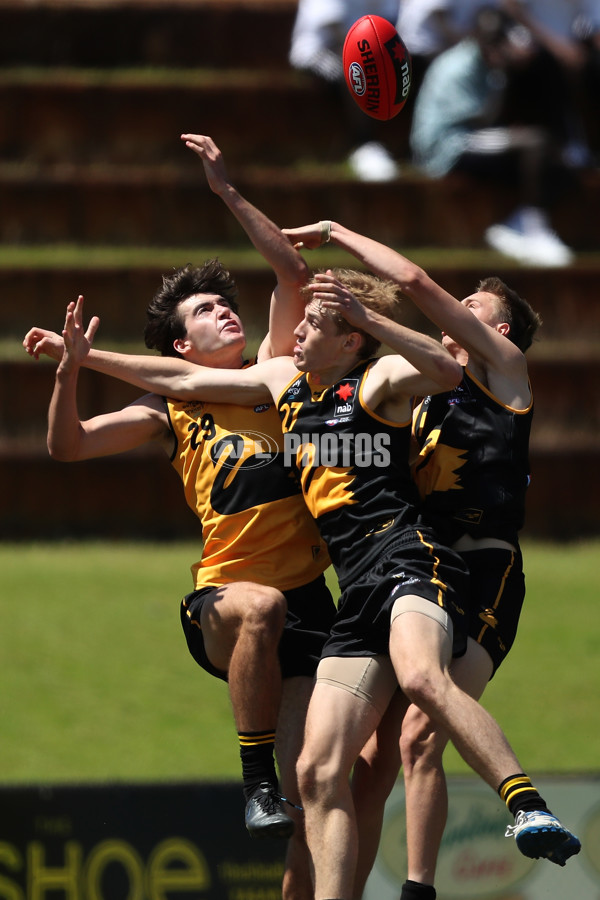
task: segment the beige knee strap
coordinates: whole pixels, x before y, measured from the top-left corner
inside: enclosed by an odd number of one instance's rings
[[[414,612],[425,615],[439,623],[450,636],[453,632],[453,626],[452,621],[446,611],[429,600],[411,595],[397,598],[392,608],[390,624],[399,616],[408,612]]]
[[[327,683],[347,691],[371,704],[382,716],[398,686],[396,675],[389,657],[381,655],[376,657],[327,657],[321,660],[318,667],[316,677],[317,682]]]

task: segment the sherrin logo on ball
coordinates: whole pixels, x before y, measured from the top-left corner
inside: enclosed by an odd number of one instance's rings
[[[348,31],[343,48],[343,69],[348,89],[363,112],[374,118],[385,121],[389,120],[400,112],[409,96],[411,84],[411,63],[410,56],[396,29],[387,19],[376,15],[365,15],[356,21]]]

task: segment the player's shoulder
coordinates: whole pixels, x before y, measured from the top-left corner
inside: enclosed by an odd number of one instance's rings
[[[293,359],[288,356],[275,356],[257,363],[257,367],[262,371],[270,373],[279,374],[286,376],[292,377],[294,373],[298,373],[298,370],[294,364]]]
[[[396,380],[404,374],[415,371],[413,367],[402,355],[394,353],[389,354],[384,354],[370,361],[368,370],[370,378],[373,374],[377,378],[389,378]]]
[[[479,357],[479,365],[489,378],[500,376],[515,382],[522,382],[527,383],[529,379],[528,363],[525,353],[511,341],[504,337],[496,346],[500,348],[497,353]],[[473,353],[470,353],[468,367],[472,368],[475,357]]]
[[[141,412],[146,411],[150,414],[161,416],[166,416],[165,398],[157,393],[149,392],[139,397],[130,404],[129,407],[140,410]]]
[[[122,411],[128,414],[134,420],[139,422],[146,420],[154,425],[159,431],[161,428],[168,431],[169,425],[169,417],[167,409],[167,399],[159,394],[153,393],[147,393],[133,401]]]
[[[139,442],[162,442],[168,438],[171,431],[169,415],[167,411],[167,401],[163,397],[153,393],[148,393],[139,397],[117,412],[113,414],[115,425],[119,425],[124,430],[128,429],[137,436]]]

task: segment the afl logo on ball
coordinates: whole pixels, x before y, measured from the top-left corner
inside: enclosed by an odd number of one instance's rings
[[[366,81],[364,73],[360,65],[356,62],[352,62],[348,71],[348,80],[354,92],[358,96],[363,96],[366,90]]]

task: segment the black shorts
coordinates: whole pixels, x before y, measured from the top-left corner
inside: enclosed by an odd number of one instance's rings
[[[323,656],[362,656],[389,655],[389,644],[391,613],[394,603],[399,597],[413,595],[429,600],[446,611],[453,623],[453,656],[459,656],[465,653],[467,620],[465,602],[468,595],[468,576],[466,567],[459,555],[450,549],[439,544],[429,531],[410,528],[401,538],[391,542],[373,566],[343,591],[338,604],[338,610],[329,640],[325,644]]]
[[[279,646],[279,655],[282,677],[305,676],[312,677],[316,670],[324,644],[329,635],[336,611],[333,598],[327,585],[323,574],[309,584],[283,592],[287,602],[286,622]],[[184,597],[180,607],[181,621],[189,651],[196,662],[211,675],[227,681],[227,673],[213,666],[207,657],[200,625],[202,606],[208,594],[214,590],[215,586],[207,586],[194,591]]]
[[[469,570],[470,578],[468,613],[469,621],[468,634],[487,651],[491,658],[494,666],[493,674],[509,652],[515,639],[525,594],[525,583],[521,552],[502,548],[488,548],[479,550],[460,552]]]

